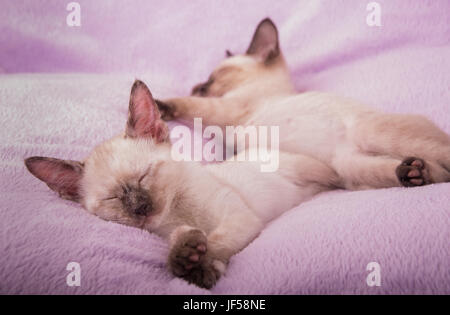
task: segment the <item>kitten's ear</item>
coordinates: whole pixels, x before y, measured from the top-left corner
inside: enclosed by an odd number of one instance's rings
[[[253,37],[252,41],[246,53],[249,55],[255,56],[259,58],[266,63],[271,63],[269,62],[273,60],[280,55],[279,43],[278,38],[278,31],[275,25],[271,19],[267,18],[262,21],[258,25]]]
[[[49,188],[57,192],[60,196],[62,198],[78,202],[80,201],[80,181],[82,177],[83,169],[83,164],[77,161],[63,160],[45,157],[30,157],[25,160],[25,164],[28,170],[36,177],[47,184]]]
[[[158,143],[166,141],[168,137],[168,129],[166,123],[161,119],[161,115],[149,89],[142,81],[136,80],[132,86],[129,105],[129,115],[126,128],[126,136],[132,138],[147,137],[151,137]]]

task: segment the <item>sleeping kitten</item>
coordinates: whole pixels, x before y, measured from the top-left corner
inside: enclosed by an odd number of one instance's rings
[[[234,56],[227,52],[228,57],[214,70],[207,81],[194,87],[191,97],[174,98],[157,102],[165,120],[180,119],[189,120],[196,117],[202,117],[204,124],[223,126],[230,125],[280,125],[280,149],[284,151],[304,154],[315,158],[332,167],[341,177],[344,187],[348,189],[362,189],[401,186],[408,187],[450,181],[450,137],[427,119],[421,116],[382,113],[351,100],[319,92],[296,93],[290,79],[289,72],[279,46],[277,28],[270,19],[265,19],[258,26],[246,54]]]
[[[280,153],[280,165],[277,173],[261,173],[259,162],[226,161],[219,164],[202,165],[194,162],[176,162],[171,157],[171,147],[168,141],[168,129],[159,112],[150,92],[144,83],[136,81],[132,87],[129,106],[129,116],[125,133],[99,145],[84,162],[70,161],[44,157],[33,157],[26,159],[25,164],[29,171],[64,198],[78,202],[89,212],[103,219],[144,229],[157,234],[170,242],[168,265],[173,274],[204,288],[211,288],[224,272],[230,257],[248,245],[260,232],[266,224],[287,210],[319,193],[340,185],[337,174],[324,163],[302,155]]]

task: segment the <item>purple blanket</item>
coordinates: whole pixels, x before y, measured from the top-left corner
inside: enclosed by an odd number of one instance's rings
[[[377,294],[384,293],[427,293],[450,294],[450,183],[409,189],[401,188],[356,192],[337,191],[323,194],[291,210],[270,224],[252,244],[232,258],[226,274],[211,291],[202,290],[172,276],[165,268],[168,246],[159,238],[146,232],[104,221],[88,214],[77,205],[60,199],[24,169],[23,159],[34,154],[82,160],[94,145],[120,132],[124,128],[130,86],[136,77],[146,81],[156,97],[185,95],[195,83],[203,81],[227,49],[237,53],[245,51],[256,24],[268,15],[278,24],[282,47],[298,90],[323,90],[354,98],[386,111],[424,114],[450,134],[450,27],[450,3],[446,0],[380,0],[382,27],[369,27],[366,23],[368,1],[271,1],[120,1],[116,0],[98,1],[79,0],[81,7],[81,27],[67,27],[66,1],[0,1],[0,73],[0,140],[0,190],[0,293],[176,293],[252,294],[351,293]],[[81,267],[81,286],[69,287],[66,283],[68,262],[78,262]],[[371,271],[365,270],[370,262],[378,262],[381,280],[380,286],[369,286],[366,281]]]

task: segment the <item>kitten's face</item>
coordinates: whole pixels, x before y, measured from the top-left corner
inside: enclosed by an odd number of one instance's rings
[[[109,221],[142,228],[151,223],[151,219],[163,211],[165,204],[165,193],[161,188],[165,179],[157,177],[158,173],[170,156],[170,147],[166,144],[155,144],[153,139],[117,137],[98,146],[84,163],[84,170],[80,183],[83,206],[91,213]]]
[[[280,63],[276,62],[281,58],[278,40],[278,32],[276,27],[270,19],[265,19],[258,25],[246,54],[234,56],[227,50],[227,57],[212,73],[206,82],[198,84],[192,89],[192,96],[209,97],[220,97],[232,91],[248,82],[253,82],[259,80],[266,72],[270,71]]]
[[[164,187],[170,179],[156,177],[159,171],[170,158],[170,147],[166,140],[168,136],[168,129],[163,121],[149,90],[142,82],[136,81],[131,91],[129,117],[125,134],[111,139],[96,147],[91,154],[84,162],[70,161],[41,157],[32,157],[25,161],[28,170],[54,190],[63,198],[79,202],[90,212],[106,220],[137,227],[144,228],[165,208]]]
[[[221,63],[211,74],[206,82],[196,85],[192,90],[192,96],[209,97],[221,97],[227,93],[241,86],[246,82],[257,79],[259,73],[265,69],[262,64],[257,60],[252,57],[244,55],[238,55],[229,57],[223,61]]]

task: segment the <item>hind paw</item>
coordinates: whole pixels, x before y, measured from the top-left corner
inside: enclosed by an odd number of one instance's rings
[[[432,183],[425,161],[419,158],[413,157],[408,157],[402,161],[402,163],[398,166],[396,170],[396,174],[401,184],[406,187],[413,187],[426,185]]]

